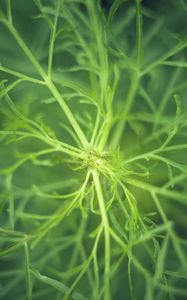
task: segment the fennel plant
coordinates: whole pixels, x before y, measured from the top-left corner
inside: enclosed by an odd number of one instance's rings
[[[107,3],[97,0],[5,0],[0,2],[0,155],[0,211],[1,215],[0,240],[0,299],[18,299],[97,300],[127,299],[163,300],[186,299],[187,259],[186,255],[187,247],[186,235],[187,173],[187,110],[186,97],[187,87],[186,72],[187,24],[186,20],[187,6],[186,1],[156,1],[148,6],[146,1],[136,0],[115,0]]]

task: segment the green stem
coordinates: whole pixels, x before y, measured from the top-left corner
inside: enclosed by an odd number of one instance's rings
[[[174,151],[185,151],[183,150],[187,149],[187,144],[180,144],[178,145],[174,145],[168,146],[164,148],[158,148],[133,157],[122,162],[122,165],[125,166],[127,164],[129,164],[138,160],[145,159],[145,160],[149,160],[150,157],[154,155],[160,153]],[[178,166],[181,164],[173,163],[177,166]],[[162,160],[164,158],[160,156]],[[185,166],[184,165],[183,170],[185,169]]]
[[[129,184],[151,193],[155,193],[155,194],[164,196],[165,197],[171,199],[169,200],[174,200],[179,202],[185,205],[187,204],[187,195],[173,190],[169,190],[162,187],[157,186],[134,179],[130,179],[126,178],[125,181]]]
[[[67,105],[56,87],[52,81],[48,81],[47,85],[49,89],[57,101],[67,117],[75,131],[80,141],[83,146],[88,146],[88,142],[82,130],[78,124],[71,111]]]
[[[41,65],[38,62],[28,47],[22,39],[17,31],[14,27],[13,25],[8,22],[5,23],[5,24],[14,37],[20,47],[26,55],[38,73],[43,79],[45,81],[46,85],[57,101],[68,119],[76,133],[80,141],[83,146],[88,146],[88,142],[82,130],[73,115],[71,111],[59,92],[54,84],[47,76]]]
[[[20,47],[28,58],[38,73],[44,80],[44,81],[46,80],[46,76],[45,72],[34,56],[31,51],[27,46],[15,28],[11,23],[7,22],[5,22],[5,24],[17,42]]]
[[[109,300],[111,299],[110,290],[110,276],[109,278],[110,272],[110,262],[111,258],[110,249],[110,230],[108,218],[104,201],[102,190],[100,182],[99,176],[96,170],[92,170],[92,173],[96,191],[98,199],[101,215],[104,229],[105,243],[105,265],[104,288],[104,300]]]
[[[86,188],[88,183],[91,172],[89,171],[86,175],[86,176],[85,180],[80,189],[74,198],[69,203],[69,201],[65,203],[61,206],[59,208],[48,221],[44,223],[35,230],[33,231],[32,235],[36,237],[32,244],[33,249],[37,244],[50,230],[58,225],[77,205],[77,202],[82,198],[84,197]]]
[[[8,68],[0,66],[0,71],[13,75],[25,81],[27,81],[42,85],[45,85],[45,82],[41,80],[39,80],[35,78],[28,76],[24,74]]]
[[[29,251],[27,242],[24,243],[25,257],[25,268],[26,284],[27,300],[32,300],[32,276],[30,272],[30,262]]]
[[[103,132],[100,139],[98,147],[98,150],[101,151],[103,150],[107,142],[109,136],[112,123],[112,115],[110,111],[106,117],[106,124],[104,128],[103,127]]]
[[[139,72],[140,66],[142,59],[142,23],[141,4],[141,0],[135,0],[136,6],[136,37],[137,57],[137,64],[136,68],[132,74],[131,85],[130,85],[128,94],[123,113],[122,114],[122,119],[117,125],[117,127],[114,133],[114,136],[111,143],[113,148],[116,148],[119,144],[124,130],[126,125],[126,119],[131,108],[135,97],[139,82],[140,78]]]
[[[90,255],[87,259],[84,266],[79,274],[67,292],[62,299],[63,300],[68,300],[70,297],[73,291],[77,285],[78,283],[84,275],[88,268],[97,250],[98,245],[101,233],[102,233],[102,226],[101,226],[97,234],[94,244],[93,249]]]
[[[176,54],[181,51],[187,47],[187,39],[186,37],[181,41],[180,41],[172,48],[170,48],[170,50],[162,56],[153,62],[149,64],[142,73],[142,75],[144,75],[151,72],[153,69],[162,64],[169,58],[174,56]]]
[[[12,23],[12,19],[11,6],[11,0],[7,0],[6,2],[7,6],[7,17],[9,22]]]
[[[95,126],[93,132],[90,143],[92,145],[94,145],[96,137],[96,136],[98,132],[100,121],[100,110],[98,109],[96,118],[95,122]]]
[[[14,229],[15,221],[14,216],[15,212],[14,201],[14,196],[12,184],[12,173],[10,173],[7,175],[6,184],[7,190],[9,201],[9,216],[10,226],[13,231]]]
[[[138,66],[140,66],[142,59],[142,51],[143,53],[142,44],[142,21],[141,4],[141,0],[135,0],[136,6],[136,39],[137,55],[137,62]]]
[[[61,3],[62,2],[58,0],[57,5],[54,21],[54,22],[51,32],[49,47],[48,65],[48,78],[51,79],[51,74],[53,62],[54,45],[55,41],[56,30],[57,26],[59,13]]]
[[[176,237],[174,232],[172,228],[170,227],[168,227],[168,231],[171,238],[173,242],[173,245],[178,256],[181,262],[184,267],[184,270],[187,266],[187,261],[186,257],[181,249],[181,248]],[[152,197],[158,210],[165,225],[166,224],[169,222],[169,221],[162,207],[158,198],[154,192],[151,193]]]
[[[139,75],[137,71],[135,72],[133,72],[132,80],[129,89],[123,112],[122,111],[121,119],[117,125],[116,129],[114,132],[113,138],[111,144],[113,148],[116,148],[119,144],[122,137],[122,135],[126,126],[127,118],[129,112],[131,108],[135,97],[139,82]]]

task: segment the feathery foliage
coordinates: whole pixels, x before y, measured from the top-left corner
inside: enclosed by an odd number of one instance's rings
[[[186,221],[187,203],[187,133],[187,104],[186,100],[187,88],[186,63],[187,45],[187,4],[184,0],[176,1],[156,1],[148,7],[145,0],[114,0],[107,4],[98,0],[1,0],[0,6],[0,218],[0,299],[57,299],[98,300],[127,299],[163,300],[186,299],[187,259]]]

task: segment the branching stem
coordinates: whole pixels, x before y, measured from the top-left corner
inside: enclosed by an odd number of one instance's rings
[[[54,48],[55,38],[57,26],[58,19],[60,7],[61,5],[61,1],[59,0],[57,2],[57,6],[55,15],[54,19],[54,23],[52,27],[51,32],[49,47],[48,65],[48,78],[51,79],[51,75],[53,60],[53,56]]]
[[[59,92],[54,84],[48,77],[42,67],[36,59],[17,31],[14,27],[13,25],[8,22],[5,23],[5,24],[16,40],[18,44],[23,51],[31,62],[38,73],[43,79],[45,82],[47,87],[53,95],[65,114],[76,133],[80,141],[83,146],[88,146],[88,142],[82,130],[73,115],[71,111]]]
[[[104,286],[104,300],[109,300],[111,299],[110,290],[110,255],[111,257],[110,250],[111,252],[110,245],[110,236],[109,223],[106,209],[104,199],[102,190],[100,182],[99,176],[96,170],[92,170],[92,172],[95,188],[99,204],[102,220],[104,229],[105,241],[105,267]]]
[[[131,82],[127,96],[124,102],[124,108],[121,116],[121,120],[119,122],[116,126],[116,128],[114,132],[113,137],[111,144],[112,147],[115,148],[119,146],[124,130],[126,126],[127,121],[127,117],[130,110],[132,106],[137,90],[140,78],[139,79],[139,75],[136,70],[132,75]]]
[[[137,54],[137,63],[139,67],[140,67],[142,60],[143,49],[142,44],[142,20],[141,5],[141,1],[143,0],[135,0],[136,6],[136,38]]]

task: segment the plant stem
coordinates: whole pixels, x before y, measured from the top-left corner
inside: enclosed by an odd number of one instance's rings
[[[15,210],[14,203],[14,195],[12,185],[12,173],[9,173],[7,176],[7,178],[6,182],[8,194],[9,202],[9,216],[10,226],[13,231],[14,229],[15,222],[14,217]]]
[[[11,23],[7,22],[5,22],[5,24],[17,42],[20,47],[28,58],[34,67],[35,69],[38,73],[44,80],[44,81],[46,80],[46,76],[45,72],[39,63],[34,56],[31,51],[27,46],[15,28]]]
[[[112,147],[115,148],[118,146],[122,137],[123,132],[126,126],[127,116],[131,108],[135,97],[139,82],[139,75],[137,71],[135,72],[133,72],[132,80],[129,89],[127,97],[125,104],[125,106],[120,119],[121,119],[117,125],[115,132],[114,130],[113,138],[111,144]]]
[[[24,243],[25,259],[25,268],[26,284],[27,300],[32,300],[32,277],[30,271],[30,262],[29,251],[27,242]]]
[[[0,71],[10,74],[19,78],[23,80],[23,81],[27,81],[42,85],[45,85],[45,82],[41,80],[39,80],[35,78],[28,76],[24,74],[8,68],[0,66]]]
[[[62,2],[58,0],[56,9],[56,13],[55,14],[53,28],[52,26],[51,33],[49,47],[48,65],[48,78],[51,79],[51,74],[53,62],[53,57],[54,47],[56,31],[58,19],[59,13],[61,3]]]
[[[107,142],[109,136],[112,123],[112,116],[111,112],[109,112],[106,117],[106,125],[104,126],[102,134],[99,142],[98,149],[100,151],[102,151],[104,148]]]
[[[25,43],[13,25],[8,22],[5,23],[5,24],[16,40],[20,47],[26,55],[38,73],[43,79],[45,81],[46,85],[57,101],[68,119],[76,133],[80,141],[83,146],[88,146],[88,142],[82,130],[77,122],[68,106],[62,97],[54,84],[47,76],[41,65],[39,63],[34,56],[31,51]]]
[[[71,286],[68,291],[64,296],[62,299],[63,300],[68,300],[70,297],[72,293],[76,286],[83,276],[87,270],[90,264],[93,259],[95,253],[96,253],[100,237],[100,236],[102,232],[102,226],[101,226],[96,237],[92,251],[90,255],[87,259],[83,268]]]
[[[98,110],[97,113],[96,120],[95,121],[95,125],[91,139],[90,144],[93,145],[94,145],[94,144],[96,138],[96,134],[97,136],[100,122],[100,110]]]
[[[150,193],[155,193],[155,194],[164,196],[169,199],[172,200],[172,199],[181,203],[185,205],[187,205],[187,195],[173,190],[173,191],[154,185],[141,181],[134,179],[129,179],[127,178],[125,179],[126,183],[127,183],[136,187],[138,187],[143,190],[147,191]]]
[[[136,8],[136,39],[137,55],[137,63],[139,68],[142,60],[142,51],[143,53],[142,44],[142,21],[141,4],[141,0],[135,0]]]
[[[68,119],[75,131],[80,141],[83,146],[88,146],[88,142],[83,132],[73,115],[71,111],[67,105],[56,87],[52,81],[49,81],[47,85],[49,89],[61,107]]]
[[[174,232],[172,228],[170,227],[168,227],[168,232],[173,242],[173,245],[176,252],[181,262],[185,269],[187,265],[187,261],[186,257],[181,249],[181,248],[176,237]],[[164,211],[156,194],[157,193],[152,192],[151,194],[157,208],[159,212],[164,223],[165,224],[167,224],[169,221],[167,216]]]
[[[7,17],[9,22],[12,23],[12,19],[11,6],[11,0],[7,0],[6,2],[7,6]]]
[[[130,85],[124,110],[122,114],[122,119],[118,124],[116,129],[114,133],[114,136],[112,142],[112,147],[115,148],[119,145],[122,135],[126,125],[126,119],[129,112],[132,106],[132,104],[134,100],[138,86],[140,77],[139,72],[142,59],[142,23],[141,4],[141,0],[135,0],[136,6],[136,37],[137,57],[137,64],[132,74],[131,85]]]
[[[187,39],[185,36],[185,38],[177,43],[174,47],[169,49],[168,52],[167,52],[159,58],[148,65],[142,73],[142,75],[144,75],[151,72],[152,70],[165,62],[168,58],[173,57],[173,56],[187,47]]]
[[[110,236],[109,223],[105,205],[103,195],[101,186],[99,176],[96,170],[94,169],[92,172],[94,182],[97,195],[100,209],[103,225],[104,229],[105,241],[105,258],[104,285],[104,300],[109,300],[111,299],[110,290],[110,277],[109,279],[110,271]]]

